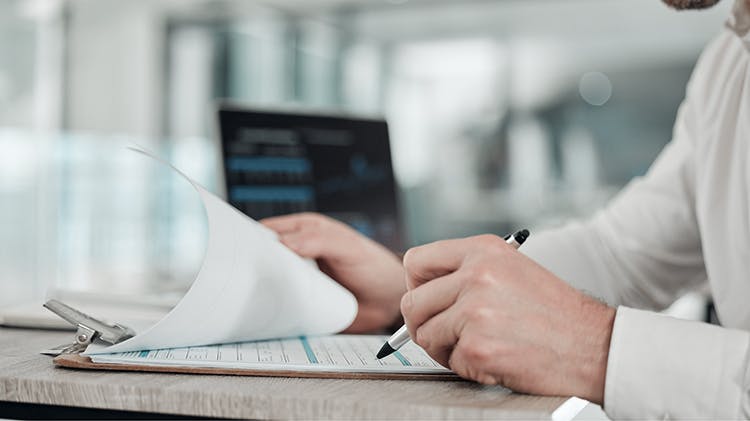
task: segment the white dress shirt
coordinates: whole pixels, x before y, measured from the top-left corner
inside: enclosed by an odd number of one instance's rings
[[[750,9],[745,0],[737,0],[726,29],[707,47],[697,64],[678,115],[671,143],[664,149],[645,177],[634,180],[604,209],[589,220],[532,236],[522,250],[571,284],[618,307],[608,357],[604,403],[605,412],[612,418],[670,418],[733,419],[750,417],[750,99]],[[677,319],[646,310],[663,310],[685,291],[708,283],[722,327]]]

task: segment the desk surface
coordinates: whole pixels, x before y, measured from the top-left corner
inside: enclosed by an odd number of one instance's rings
[[[500,387],[487,387],[463,381],[395,381],[277,378],[80,371],[54,367],[50,358],[37,353],[42,349],[68,342],[74,333],[0,328],[0,407],[3,401],[195,416],[265,419],[317,419],[322,418],[353,419],[394,418],[417,419],[445,418],[478,419],[523,418],[551,419],[553,412],[566,402],[566,398],[542,397],[514,394]]]

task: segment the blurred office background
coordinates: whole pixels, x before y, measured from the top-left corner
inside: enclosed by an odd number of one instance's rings
[[[515,227],[543,228],[594,212],[631,178],[643,174],[660,149],[670,140],[673,121],[690,74],[701,49],[721,28],[731,2],[705,12],[673,12],[656,0],[128,0],[0,0],[0,305],[43,296],[50,287],[136,294],[186,287],[200,265],[205,238],[203,214],[191,190],[122,146],[137,143],[158,153],[210,189],[223,193],[212,110],[217,97],[252,105],[336,111],[385,116],[390,123],[393,157],[409,244],[486,232],[504,233]]]

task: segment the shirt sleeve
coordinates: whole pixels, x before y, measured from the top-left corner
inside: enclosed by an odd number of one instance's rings
[[[608,359],[604,404],[605,411],[612,419],[747,419],[750,415],[748,404],[750,389],[750,378],[748,372],[748,346],[750,339],[748,332],[723,328],[703,323],[676,319],[665,315],[619,306],[615,320]]]
[[[683,291],[706,281],[706,276],[695,205],[695,183],[697,155],[695,146],[700,140],[701,108],[706,101],[706,91],[711,72],[711,55],[725,55],[721,43],[715,43],[697,66],[677,118],[672,141],[663,151],[645,176],[632,182],[603,210],[588,221],[575,223],[529,238],[523,249],[527,254],[573,285],[618,306],[610,343],[604,395],[604,409],[610,417],[617,419],[735,419],[750,418],[750,333],[692,321],[681,320],[631,307],[658,309],[666,307]]]
[[[660,154],[645,176],[634,180],[602,210],[588,221],[571,223],[563,227],[530,236],[522,248],[523,252],[572,285],[614,305],[626,305],[640,308],[663,309],[670,305],[684,290],[696,287],[707,280],[704,264],[695,207],[694,122],[697,121],[690,89],[679,111],[673,134],[673,139]]]

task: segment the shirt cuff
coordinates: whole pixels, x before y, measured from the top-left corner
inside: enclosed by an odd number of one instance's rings
[[[748,332],[723,328],[714,325],[677,319],[660,314],[623,307],[619,307],[615,318],[609,352],[605,386],[604,409],[608,416],[614,419],[680,419],[689,418],[734,419],[742,416],[740,411],[745,390],[748,344]]]

